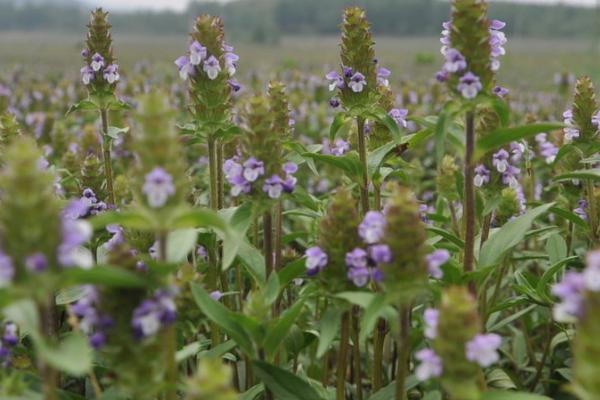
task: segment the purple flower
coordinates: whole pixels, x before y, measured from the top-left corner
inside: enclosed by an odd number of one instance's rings
[[[478,334],[465,345],[466,357],[468,360],[477,362],[482,367],[487,367],[493,364],[499,360],[498,348],[499,348],[502,342],[502,338],[498,335],[493,333],[487,334]]]
[[[271,199],[278,199],[281,195],[282,191],[284,190],[283,181],[278,175],[274,174],[269,178],[266,179],[263,185],[263,192],[267,193]]]
[[[19,339],[18,332],[18,328],[16,324],[12,322],[7,322],[4,326],[4,330],[1,341],[5,343],[9,346],[14,346],[18,344]]]
[[[573,210],[574,213],[584,220],[587,220],[588,216],[587,215],[586,208],[587,210],[588,205],[587,201],[584,199],[580,199],[578,202],[578,207]]]
[[[340,76],[338,72],[334,71],[331,71],[325,75],[326,79],[329,80],[329,90],[332,91],[336,89],[337,88],[342,90],[345,86],[344,80],[342,76]]]
[[[252,182],[256,181],[258,178],[264,174],[264,162],[260,161],[253,157],[251,157],[243,163],[244,168],[243,176],[247,181]]]
[[[292,162],[288,162],[283,165],[283,171],[287,174],[293,174],[298,171],[298,166],[296,163]]]
[[[468,72],[460,78],[459,83],[457,87],[458,91],[461,92],[462,96],[467,99],[472,99],[476,97],[479,92],[483,87],[478,76],[477,76],[471,72]]]
[[[243,171],[243,166],[232,158],[226,160],[225,161],[223,165],[223,169],[225,176],[228,180],[231,180],[234,176],[238,176],[242,175]]]
[[[210,293],[210,296],[213,300],[218,301],[223,297],[223,293],[221,291],[215,290]]]
[[[153,208],[159,208],[165,205],[169,197],[175,193],[175,189],[172,176],[161,167],[155,167],[152,171],[145,175],[145,182],[142,188],[142,192],[146,195],[149,206]]]
[[[42,272],[46,270],[48,266],[48,262],[44,254],[40,252],[37,252],[32,254],[25,259],[25,266],[28,271],[37,273]]]
[[[182,79],[187,81],[188,77],[194,75],[195,71],[194,66],[191,62],[189,57],[187,56],[181,56],[175,60],[175,63],[178,68],[180,77]]]
[[[115,249],[119,245],[125,242],[124,230],[123,227],[117,224],[110,224],[106,226],[106,230],[113,235],[104,245],[106,249],[110,251]]]
[[[367,83],[365,79],[365,76],[359,72],[357,72],[350,78],[350,82],[347,84],[354,93],[358,93],[362,92],[364,87]]]
[[[455,73],[463,70],[467,68],[466,60],[462,54],[456,49],[451,48],[446,50],[448,51],[444,54],[445,58],[444,70],[450,73]]]
[[[335,140],[335,144],[329,149],[329,153],[336,156],[340,156],[344,154],[349,151],[350,147],[350,143],[340,138],[339,138]]]
[[[341,104],[339,99],[334,97],[329,100],[329,104],[332,108],[336,108],[340,106],[340,104]]]
[[[439,316],[439,310],[431,308],[429,308],[424,311],[424,317],[425,327],[424,334],[426,338],[431,339],[435,339],[437,336],[437,331]]]
[[[382,85],[388,87],[389,85],[389,81],[388,79],[392,72],[388,69],[383,67],[378,67],[377,70],[377,82]]]
[[[502,182],[507,185],[511,187],[516,189],[516,188],[520,187],[520,185],[518,181],[517,176],[520,172],[520,169],[511,165],[508,165],[508,167],[506,171],[502,174]]]
[[[506,23],[502,21],[495,19],[493,19],[490,23],[490,29],[495,30],[499,30],[503,29],[506,25]]]
[[[438,71],[435,76],[436,80],[441,83],[445,82],[448,80],[449,76],[448,72],[444,70],[440,70],[442,71]]]
[[[353,268],[350,268],[347,275],[348,279],[352,281],[356,287],[363,287],[368,283],[371,273],[369,269],[365,267],[357,267]]]
[[[342,67],[343,71],[343,76],[348,79],[350,79],[354,74],[354,72],[352,68],[347,66],[344,66]]]
[[[235,93],[239,92],[242,88],[242,86],[237,80],[233,79],[230,79],[227,81],[230,87],[233,91]]]
[[[474,177],[474,185],[477,187],[482,187],[482,186],[490,181],[490,171],[482,164],[478,164],[474,169],[475,176]]]
[[[433,377],[436,377],[441,375],[443,367],[442,366],[442,360],[437,355],[433,349],[425,348],[415,353],[415,359],[419,361],[419,365],[415,368],[415,374],[418,380],[425,381]]]
[[[555,304],[553,308],[553,316],[556,321],[561,322],[574,322],[576,318],[582,314],[583,302],[582,294],[585,284],[583,274],[573,271],[567,271],[560,282],[552,286],[551,292],[561,300],[560,302]]]
[[[92,57],[90,66],[93,71],[97,72],[104,67],[104,59],[99,53],[95,53]]]
[[[205,262],[208,261],[208,254],[207,249],[203,246],[202,245],[198,245],[196,249],[196,256],[201,260]]]
[[[98,349],[102,347],[106,344],[107,338],[105,333],[101,331],[98,331],[94,333],[89,337],[89,342],[91,346],[95,349]]]
[[[13,278],[15,274],[15,270],[14,265],[11,258],[6,254],[0,250],[0,288],[7,287],[11,283]]]
[[[509,154],[506,150],[502,149],[499,150],[499,151],[493,154],[493,159],[492,163],[493,165],[499,173],[503,173],[506,172],[509,166],[508,160],[509,156]]]
[[[407,127],[407,123],[406,118],[408,115],[408,111],[407,109],[403,109],[393,108],[388,113],[396,123],[400,126],[405,128]]]
[[[221,69],[218,59],[211,55],[208,59],[204,61],[203,66],[203,70],[207,75],[210,80],[215,80],[219,73],[220,73]]]
[[[436,249],[431,253],[426,256],[426,260],[429,273],[431,276],[437,279],[441,279],[443,276],[443,272],[440,267],[446,263],[447,263],[450,258],[450,254],[448,250],[444,249]]]
[[[600,250],[595,250],[587,253],[586,258],[586,267],[582,274],[585,287],[588,291],[596,292],[600,291]]]
[[[348,267],[353,268],[367,268],[367,253],[364,249],[360,248],[356,248],[351,251],[347,253],[346,252],[345,261]]]
[[[389,263],[392,258],[392,254],[390,249],[388,245],[384,244],[375,244],[377,245],[370,246],[368,250],[369,250],[369,255],[372,260],[376,263]]]
[[[173,286],[166,289],[157,290],[152,298],[144,300],[134,311],[132,321],[132,325],[135,337],[140,339],[154,335],[163,327],[176,321],[176,307],[174,299],[177,293],[177,289]]]
[[[93,69],[89,66],[85,66],[80,69],[82,83],[87,86],[95,77],[95,73]]]
[[[119,66],[116,64],[110,64],[104,71],[103,76],[106,81],[110,84],[112,84],[118,81],[119,81],[120,77],[118,70]]]
[[[230,181],[232,185],[231,192],[232,196],[236,197],[243,193],[249,193],[252,188],[251,183],[246,180],[241,174],[237,176],[233,176]]]
[[[189,49],[190,54],[189,61],[191,65],[196,66],[200,64],[202,60],[206,58],[207,54],[207,49],[202,44],[195,40],[190,44]]]
[[[593,115],[591,120],[592,124],[596,126],[599,130],[600,128],[600,111],[597,112],[597,113]]]
[[[368,244],[373,244],[381,241],[382,237],[383,239],[385,224],[385,217],[382,212],[374,211],[368,211],[359,226],[358,232],[361,238]]]
[[[503,97],[509,93],[509,91],[508,89],[498,85],[496,85],[493,89],[493,93],[500,97]]]
[[[237,61],[239,61],[239,57],[237,54],[233,53],[224,53],[225,68],[230,76],[232,76],[235,74],[237,66]]]
[[[87,250],[80,247],[92,238],[93,230],[91,226],[87,221],[74,218],[68,207],[62,212],[62,219],[61,223],[62,227],[62,241],[57,250],[57,257],[59,264],[65,267],[78,267],[87,269],[93,267],[93,260],[91,254]]]
[[[296,178],[292,175],[288,174],[284,180],[281,183],[283,187],[283,191],[287,193],[292,193],[295,187],[297,182],[297,178]]]
[[[321,271],[327,264],[328,260],[328,256],[319,246],[315,246],[308,248],[305,252],[306,259],[305,264],[308,275],[314,275]]]

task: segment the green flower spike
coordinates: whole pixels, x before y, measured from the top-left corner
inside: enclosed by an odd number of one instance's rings
[[[594,400],[600,398],[600,382],[598,378],[600,371],[600,366],[598,363],[598,357],[600,357],[600,343],[597,339],[598,332],[600,332],[600,318],[597,318],[595,312],[600,309],[600,293],[587,291],[584,295],[584,314],[577,324],[577,333],[573,345],[574,364],[573,367],[573,390],[581,400]]]

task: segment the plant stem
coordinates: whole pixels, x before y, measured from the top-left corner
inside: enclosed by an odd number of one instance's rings
[[[220,209],[224,208],[224,183],[223,160],[223,156],[224,158],[223,151],[224,151],[223,144],[219,142],[216,146],[216,166],[215,164],[217,179],[217,208]]]
[[[594,182],[588,178],[585,182],[586,193],[589,210],[588,214],[589,216],[591,232],[591,237],[592,243],[596,243],[598,239],[598,215],[597,204],[596,199],[594,193]]]
[[[463,208],[465,216],[464,221],[465,240],[464,253],[464,272],[468,273],[473,271],[474,257],[475,223],[475,208],[474,173],[473,157],[475,141],[474,122],[474,111],[468,111],[466,117],[466,143],[464,167],[464,206]],[[474,281],[469,282],[469,289],[476,297],[476,290]]]
[[[339,345],[338,360],[336,382],[336,400],[345,400],[345,395],[346,377],[348,354],[350,322],[350,313],[347,311],[342,314],[340,342]]]
[[[378,181],[373,183],[374,189],[374,202],[373,200],[374,206],[372,207],[376,210],[380,210],[381,208],[381,185]]]
[[[354,306],[352,310],[352,340],[353,344],[354,378],[354,382],[356,386],[357,400],[362,400],[363,396],[362,389],[362,380],[361,361],[360,352],[359,329],[360,307]]]
[[[481,232],[480,249],[487,240],[488,239],[491,226],[492,213],[488,213],[484,218]]]
[[[54,296],[51,296],[46,302],[38,305],[41,323],[40,326],[40,332],[42,337],[49,338],[56,338],[56,332],[54,310]],[[42,388],[45,400],[56,400],[58,399],[56,387],[58,380],[58,372],[52,367],[40,359],[38,362],[38,367],[42,380]]]
[[[358,149],[360,161],[363,167],[362,180],[360,183],[360,196],[361,212],[364,216],[369,209],[369,185],[367,165],[367,160],[366,137],[364,130],[365,120],[361,117],[357,117],[357,135]]]
[[[208,147],[210,187],[210,205],[211,209],[216,210],[218,209],[218,190],[216,141],[212,134],[210,134],[207,141]],[[218,289],[217,284],[219,278],[218,257],[218,246],[213,249],[208,249],[208,259],[207,286],[209,291],[214,291]],[[219,330],[215,323],[210,323],[212,347],[217,345],[220,341]]]
[[[272,216],[270,211],[266,211],[263,215],[263,250],[265,262],[267,277],[273,272],[273,235]]]
[[[375,329],[374,336],[374,345],[373,343],[374,351],[374,363],[372,383],[373,387],[373,392],[377,392],[383,385],[383,356],[385,339],[386,331],[386,322],[384,318],[380,318]]]
[[[175,359],[177,347],[176,323],[172,323],[164,329],[163,335],[163,340],[165,353],[166,387],[165,400],[177,400],[177,385],[178,371],[176,361]],[[159,251],[159,260],[164,263],[167,261],[167,232],[160,232],[157,236]]]
[[[397,346],[398,348],[397,369],[396,380],[396,391],[395,400],[405,400],[405,381],[408,374],[408,366],[410,354],[409,332],[410,326],[410,310],[409,306],[402,305],[399,309],[400,325],[400,329]]]
[[[218,178],[217,163],[216,144],[216,140],[209,134],[208,141],[209,170],[209,174],[210,180],[209,182],[210,186],[210,207],[214,210],[218,210]]]
[[[108,199],[108,203],[115,205],[116,203],[115,195],[113,185],[113,174],[112,170],[111,149],[111,139],[108,135],[108,113],[106,109],[101,109],[100,112],[101,116],[102,128],[102,148],[103,154],[104,168],[106,183]]]

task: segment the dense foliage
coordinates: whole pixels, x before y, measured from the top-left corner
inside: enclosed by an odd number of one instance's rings
[[[599,159],[600,110],[591,78],[559,75],[554,93],[525,92],[501,86],[496,76],[506,54],[506,27],[481,0],[455,0],[442,27],[440,70],[427,84],[402,83],[378,60],[374,34],[364,8],[346,7],[341,18],[340,65],[318,77],[303,71],[283,71],[274,80],[254,75],[245,86],[236,79],[240,61],[221,18],[203,13],[194,20],[185,53],[175,60],[170,73],[141,62],[132,72],[120,68],[107,11],[93,10],[81,51],[80,79],[76,82],[56,76],[32,77],[22,70],[3,72],[0,84],[0,397],[10,399],[325,400],[332,399],[515,400],[600,399],[599,363],[600,252]]]

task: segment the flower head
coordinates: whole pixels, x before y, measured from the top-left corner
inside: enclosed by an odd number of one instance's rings
[[[425,348],[415,353],[415,359],[421,363],[416,367],[415,372],[416,377],[421,381],[424,381],[434,377],[440,376],[442,373],[442,361],[440,357],[435,353],[435,351],[429,348]]]
[[[264,162],[260,161],[253,157],[251,157],[243,163],[244,168],[243,175],[246,180],[250,182],[254,182],[261,176],[264,174]]]
[[[219,73],[220,73],[221,69],[219,62],[217,58],[211,55],[208,59],[204,61],[203,66],[203,70],[207,75],[210,80],[215,80]]]
[[[502,342],[502,338],[496,334],[491,333],[487,334],[478,334],[465,345],[466,357],[468,360],[477,362],[482,367],[487,367],[493,364],[499,360],[499,355],[497,350],[500,346]]]
[[[224,53],[225,68],[230,76],[232,76],[235,74],[237,67],[237,62],[239,61],[239,57],[237,54],[233,53],[229,52],[231,53]]]
[[[482,164],[480,164],[475,167],[474,172],[475,173],[474,180],[474,185],[477,187],[482,187],[482,186],[490,181],[490,171]]]
[[[263,191],[268,194],[271,199],[278,199],[281,195],[284,189],[283,181],[278,175],[274,174],[269,178],[266,179],[263,185]]]
[[[364,249],[360,248],[356,248],[346,254],[345,260],[348,267],[353,268],[367,268],[367,253]]]
[[[193,65],[190,60],[190,57],[186,56],[181,56],[175,60],[175,65],[178,67],[180,78],[184,80],[187,80],[189,76],[194,75],[195,70]]]
[[[119,81],[120,77],[118,70],[119,66],[116,64],[110,64],[104,71],[103,76],[106,81],[110,84],[112,84],[118,81]]]
[[[359,226],[358,231],[360,236],[365,242],[369,244],[373,244],[381,241],[382,237],[383,239],[385,224],[385,217],[382,212],[374,211],[370,211],[365,214],[365,216]]]
[[[460,78],[457,88],[464,98],[468,99],[472,99],[476,97],[479,92],[483,87],[480,80],[478,76],[477,76],[471,72],[468,72]]]
[[[314,275],[323,269],[327,265],[328,259],[327,255],[319,246],[315,246],[308,248],[305,252],[306,259],[305,264],[308,275]]]
[[[40,252],[36,252],[27,257],[25,261],[25,267],[31,272],[41,272],[45,271],[48,267],[48,262],[44,254]]]
[[[90,66],[94,72],[98,72],[99,71],[105,66],[104,57],[98,53],[95,53],[92,57]]]
[[[173,184],[173,178],[166,170],[161,167],[156,167],[145,176],[145,182],[142,189],[143,193],[146,194],[148,203],[152,208],[159,208],[165,205],[169,197],[175,193],[175,188]]]
[[[439,310],[431,308],[425,309],[424,315],[425,329],[424,334],[426,338],[431,339],[435,339],[437,335],[437,330],[439,315]]]
[[[450,254],[448,250],[444,249],[437,249],[426,256],[427,265],[429,273],[431,276],[437,279],[441,279],[443,276],[443,272],[440,267],[446,263],[450,258]]]
[[[348,85],[350,88],[354,93],[358,93],[362,92],[364,87],[367,83],[364,75],[359,72],[356,72],[350,79]]]
[[[11,283],[13,278],[15,274],[15,270],[14,265],[11,258],[6,254],[0,250],[0,288],[6,287]]]
[[[445,59],[444,70],[450,73],[455,73],[463,70],[467,68],[466,60],[462,54],[457,49],[450,48],[444,53]]]
[[[85,66],[80,69],[82,83],[87,86],[95,77],[95,73],[93,69],[89,66]]]
[[[195,40],[189,46],[190,57],[189,55],[189,61],[191,65],[196,66],[200,64],[207,56],[207,49],[202,44]]]
[[[408,111],[407,109],[403,109],[393,108],[388,113],[394,120],[398,125],[404,128],[408,127],[407,126],[407,122],[406,119],[408,115]]]

